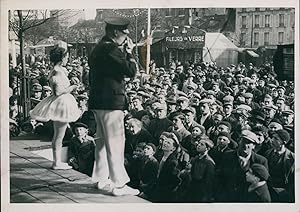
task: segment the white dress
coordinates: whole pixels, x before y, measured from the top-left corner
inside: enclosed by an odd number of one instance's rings
[[[54,121],[67,122],[73,122],[77,120],[80,116],[81,112],[77,106],[77,102],[73,95],[69,93],[58,95],[52,94],[51,96],[44,98],[41,102],[36,105],[34,109],[30,111],[30,116],[34,119],[39,121],[46,122],[50,120]],[[49,74],[49,81],[53,91],[55,91],[54,88],[66,90],[70,86],[70,82],[66,74],[68,72],[63,68],[55,67],[55,75],[52,75],[53,71]]]

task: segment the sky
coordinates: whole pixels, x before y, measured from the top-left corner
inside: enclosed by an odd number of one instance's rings
[[[95,18],[96,14],[96,9],[84,9],[85,14],[85,18],[86,20],[93,19]]]

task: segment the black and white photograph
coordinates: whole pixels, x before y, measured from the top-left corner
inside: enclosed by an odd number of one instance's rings
[[[26,203],[31,205],[72,204],[133,203],[148,205],[191,205],[195,206],[221,204],[226,206],[234,203],[254,205],[285,205],[295,212],[297,200],[296,129],[296,90],[299,40],[298,9],[293,6],[243,6],[189,6],[164,5],[160,7],[93,7],[82,4],[81,8],[72,9],[72,4],[67,8],[38,8],[9,8],[1,14],[1,19],[6,18],[7,26],[5,37],[8,50],[0,49],[6,61],[5,80],[1,77],[1,88],[6,85],[5,93],[1,97],[1,118],[5,110],[7,129],[7,153],[1,148],[1,157],[7,156],[8,169],[1,170],[1,178],[7,177],[8,193],[4,193],[4,179],[1,179],[1,197],[6,196],[5,207]]]

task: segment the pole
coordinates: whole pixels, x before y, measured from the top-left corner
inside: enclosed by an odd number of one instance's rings
[[[148,16],[147,31],[147,50],[146,65],[146,74],[149,74],[149,70],[150,58],[150,51],[151,39],[150,35],[151,37],[150,33],[151,27],[151,19],[150,19],[151,17],[150,8],[148,8]]]
[[[253,18],[254,14],[252,14],[252,18],[251,29],[251,37],[250,35],[251,43],[251,49],[253,46],[253,27],[254,29],[253,24]]]
[[[137,15],[135,15],[135,54],[137,61],[138,59],[138,44],[137,46],[138,40],[138,26]]]

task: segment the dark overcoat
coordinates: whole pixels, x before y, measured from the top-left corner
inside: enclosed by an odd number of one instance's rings
[[[247,190],[249,185],[246,181],[246,172],[248,171],[252,164],[257,163],[263,165],[268,169],[268,162],[266,158],[256,153],[252,152],[248,165],[244,168],[241,167],[237,151],[231,151],[229,152],[225,152],[222,158],[222,162],[220,165],[218,196],[218,201],[225,202],[245,202],[247,198]]]
[[[90,90],[89,105],[89,109],[112,110],[121,110],[125,109],[126,103],[124,77],[134,77],[137,71],[137,67],[132,55],[125,52],[115,43],[108,37],[104,36],[100,42],[96,46],[92,52],[90,56],[88,61],[90,69],[89,76]]]

